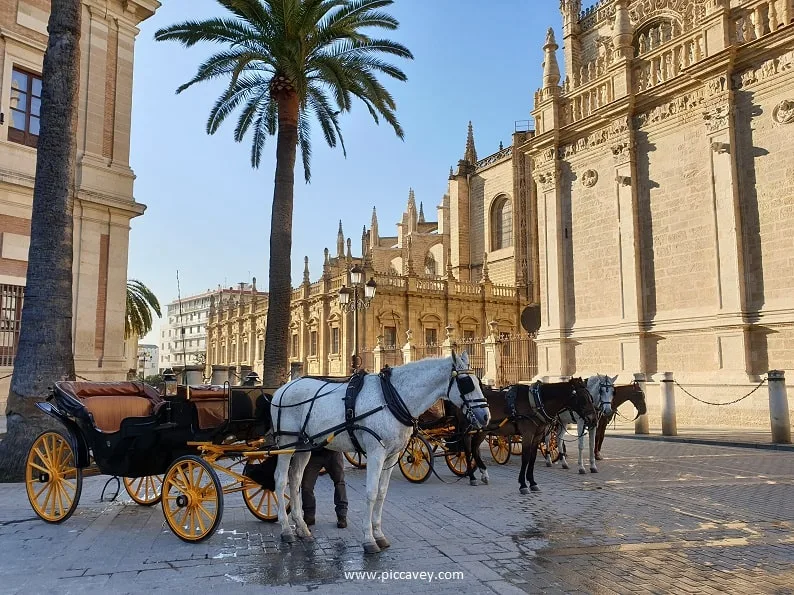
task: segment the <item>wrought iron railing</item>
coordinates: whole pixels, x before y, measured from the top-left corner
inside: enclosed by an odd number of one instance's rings
[[[537,347],[533,338],[526,334],[512,335],[501,338],[498,345],[500,353],[499,378],[499,385],[504,386],[528,381],[538,374]]]
[[[24,298],[24,286],[0,284],[0,367],[12,367],[16,355],[21,325],[21,315]]]

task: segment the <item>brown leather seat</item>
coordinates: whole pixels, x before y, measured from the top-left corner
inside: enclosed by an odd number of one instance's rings
[[[95,427],[102,432],[111,433],[119,431],[123,419],[131,417],[145,417],[150,416],[157,412],[164,403],[162,398],[153,387],[139,382],[106,382],[64,381],[56,383],[56,387],[76,399],[82,402],[93,418]]]
[[[184,398],[194,403],[197,412],[199,428],[203,430],[219,427],[228,419],[228,394],[224,386],[216,385],[201,385],[191,386],[179,385],[177,389],[177,397]]]

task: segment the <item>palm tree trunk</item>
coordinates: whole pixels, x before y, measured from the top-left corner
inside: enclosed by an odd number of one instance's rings
[[[288,364],[289,326],[290,319],[292,222],[294,193],[294,174],[298,137],[298,126],[299,104],[297,95],[293,92],[283,92],[278,98],[278,117],[277,156],[271,223],[267,325],[265,339],[263,383],[267,387],[277,387],[286,381],[289,373]]]
[[[42,79],[41,118],[31,222],[31,233],[26,285],[20,335],[6,412],[8,434],[0,445],[0,480],[18,480],[22,478],[26,454],[37,432],[54,422],[35,407],[35,403],[44,399],[54,381],[75,378],[72,344],[72,305],[73,203],[79,75],[81,0],[53,1],[48,25],[49,39],[44,59]]]

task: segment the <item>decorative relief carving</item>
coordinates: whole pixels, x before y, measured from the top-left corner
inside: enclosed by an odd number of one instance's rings
[[[611,125],[582,138],[571,144],[561,147],[560,152],[562,158],[568,158],[580,151],[599,146],[609,142],[616,138],[625,134],[629,129],[629,123],[628,118],[622,118],[613,121]]]
[[[784,100],[777,105],[773,110],[772,117],[775,122],[779,124],[789,124],[794,122],[794,101],[788,100]]]
[[[535,179],[537,183],[543,191],[550,191],[555,187],[556,183],[556,172],[553,170],[548,170],[550,171],[535,173]]]
[[[749,88],[758,83],[794,68],[794,49],[774,58],[766,61],[755,68],[749,69],[733,77],[734,88],[739,89],[744,89]]]
[[[598,174],[594,169],[590,169],[585,171],[582,175],[582,185],[588,188],[594,187],[598,180]]]
[[[675,12],[681,17],[684,31],[689,31],[693,29],[696,21],[705,15],[706,6],[706,0],[635,0],[629,8],[629,17],[635,28],[656,17],[663,13]]]
[[[611,146],[610,149],[612,153],[615,160],[620,161],[630,158],[630,141],[627,139],[619,142]]]
[[[665,104],[643,113],[639,114],[637,118],[639,126],[660,122],[668,119],[673,116],[679,115],[683,115],[705,104],[705,91],[701,89],[696,91],[682,95]]]
[[[708,132],[714,132],[728,127],[730,114],[730,107],[727,105],[719,105],[707,111],[703,112],[703,118]]]
[[[532,158],[533,168],[538,168],[554,160],[555,156],[555,149],[551,147],[546,149],[545,149]]]

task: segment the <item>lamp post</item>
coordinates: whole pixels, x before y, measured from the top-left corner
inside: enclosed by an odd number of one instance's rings
[[[359,265],[355,265],[350,272],[352,289],[348,288],[344,285],[340,288],[338,296],[340,305],[342,310],[347,313],[353,313],[353,352],[351,358],[351,371],[354,372],[360,368],[361,364],[361,359],[358,352],[358,313],[359,309],[365,309],[369,307],[375,294],[377,285],[373,277],[368,282],[364,283],[364,271]],[[359,298],[359,289],[363,287],[363,295]]]

